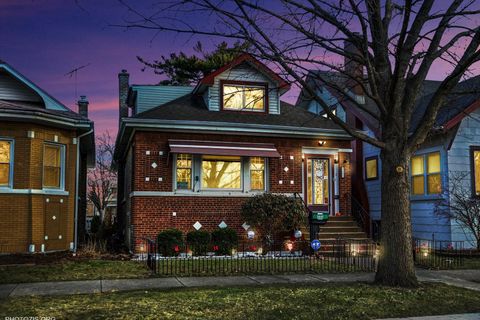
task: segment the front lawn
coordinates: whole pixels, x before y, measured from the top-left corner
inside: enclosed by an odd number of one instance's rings
[[[0,266],[0,283],[18,283],[46,281],[81,280],[108,279],[133,278],[144,278],[149,276],[150,272],[146,267],[144,263],[133,261],[109,260],[61,260],[57,263],[53,263],[34,265]]]
[[[140,318],[155,319],[370,319],[375,318],[419,316],[476,312],[480,312],[480,292],[471,291],[441,284],[424,284],[420,289],[397,289],[364,284],[349,285],[343,284],[322,284],[321,286],[293,285],[280,285],[264,287],[241,287],[197,289],[179,289],[163,291],[142,291],[102,294],[80,295],[56,297],[32,297],[10,298],[0,302],[0,316],[22,317],[26,316],[53,317],[57,319],[85,319],[89,318],[104,319],[136,319]]]

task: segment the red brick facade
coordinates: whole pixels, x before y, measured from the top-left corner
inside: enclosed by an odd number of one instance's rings
[[[125,186],[130,184],[126,181],[132,179],[131,190],[127,190],[124,199],[131,202],[123,207],[130,208],[130,234],[133,247],[138,249],[143,238],[153,238],[162,230],[169,228],[177,228],[185,232],[194,230],[193,225],[198,220],[202,225],[202,229],[211,231],[216,228],[221,221],[225,221],[228,226],[237,230],[240,236],[246,234],[241,226],[243,222],[240,215],[240,209],[248,194],[232,192],[232,196],[224,195],[209,196],[202,193],[191,195],[173,195],[173,158],[169,152],[168,139],[181,139],[190,140],[273,143],[283,158],[269,158],[267,168],[268,186],[269,192],[290,194],[295,193],[302,193],[302,185],[303,181],[302,172],[303,163],[302,156],[302,147],[313,147],[318,148],[318,139],[305,139],[224,135],[147,132],[138,131],[134,137],[132,145],[133,151],[132,168],[125,168]],[[338,158],[339,168],[344,167],[345,173],[344,177],[339,179],[340,210],[334,210],[343,214],[350,214],[350,198],[351,182],[349,165],[350,159],[349,153],[339,153]],[[328,140],[323,148],[349,148],[351,142],[344,140]],[[142,192],[140,191],[160,192],[147,195],[134,195],[130,192]],[[154,161],[157,166],[151,166]],[[286,166],[289,170],[285,171]]]

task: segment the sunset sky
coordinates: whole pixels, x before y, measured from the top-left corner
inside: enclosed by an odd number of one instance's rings
[[[0,0],[0,59],[8,63],[72,109],[76,110],[75,102],[80,95],[87,95],[90,102],[90,117],[94,120],[97,133],[108,129],[112,134],[116,134],[118,100],[117,83],[117,74],[122,69],[127,69],[131,76],[131,83],[142,84],[151,84],[159,82],[160,77],[149,70],[141,71],[142,66],[136,59],[137,55],[150,59],[182,50],[188,53],[199,38],[168,33],[155,34],[155,31],[133,29],[127,30],[110,25],[124,22],[128,14],[127,9],[116,0]],[[440,79],[445,76],[445,68],[438,66],[430,73],[430,78]],[[207,48],[213,46],[220,39],[203,38],[202,41]],[[70,71],[83,65],[89,65],[77,73],[77,78],[65,75]],[[285,97],[288,101],[295,101],[296,92],[292,92]],[[199,15],[199,22],[203,18]]]

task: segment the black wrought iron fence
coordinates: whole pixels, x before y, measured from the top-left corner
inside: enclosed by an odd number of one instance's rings
[[[377,249],[375,244],[369,240],[352,240],[348,239],[328,240],[322,240],[320,249],[316,252],[311,249],[309,241],[289,241],[265,243],[251,241],[241,242],[225,251],[214,243],[204,245],[199,249],[198,245],[184,244],[166,248],[164,244],[146,238],[146,249],[145,260],[148,267],[157,274],[164,276],[230,275],[241,274],[264,274],[341,272],[366,271],[375,271]]]
[[[465,246],[463,241],[444,241],[420,239],[414,239],[413,247],[414,251],[414,259],[416,264],[421,267],[442,269],[457,268],[464,265]]]

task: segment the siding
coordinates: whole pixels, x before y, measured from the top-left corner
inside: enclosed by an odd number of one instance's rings
[[[36,92],[20,81],[8,73],[0,70],[0,99],[7,100],[27,101],[30,102],[43,103],[42,99]]]
[[[220,111],[220,99],[219,95],[220,89],[220,81],[223,80],[248,81],[257,82],[264,82],[268,83],[269,114],[279,114],[280,112],[278,89],[274,83],[261,73],[255,69],[246,65],[242,65],[228,70],[222,73],[215,78],[213,86],[205,93],[208,97],[209,102],[208,105],[210,111]]]
[[[480,110],[477,110],[469,116],[465,117],[458,129],[457,134],[448,153],[448,162],[450,177],[453,178],[455,174],[463,173],[467,174],[466,178],[463,182],[465,187],[470,190],[471,185],[470,150],[470,146],[480,146]],[[462,229],[455,220],[451,220],[452,240],[468,240],[468,245],[473,246],[473,235]]]
[[[174,100],[189,93],[193,90],[193,87],[187,86],[164,86],[160,85],[156,86],[148,85],[143,86],[141,85],[133,85],[132,88],[137,94],[137,99],[136,103],[135,112],[137,114],[148,110],[166,103]]]
[[[365,158],[376,156],[378,156],[378,179],[374,180],[364,181],[367,192],[370,209],[370,215],[373,220],[381,220],[381,168],[380,149],[367,143],[363,143],[363,150],[364,154],[363,165],[363,170],[362,175],[365,180]],[[374,136],[373,132],[364,127],[364,128],[369,136]]]

